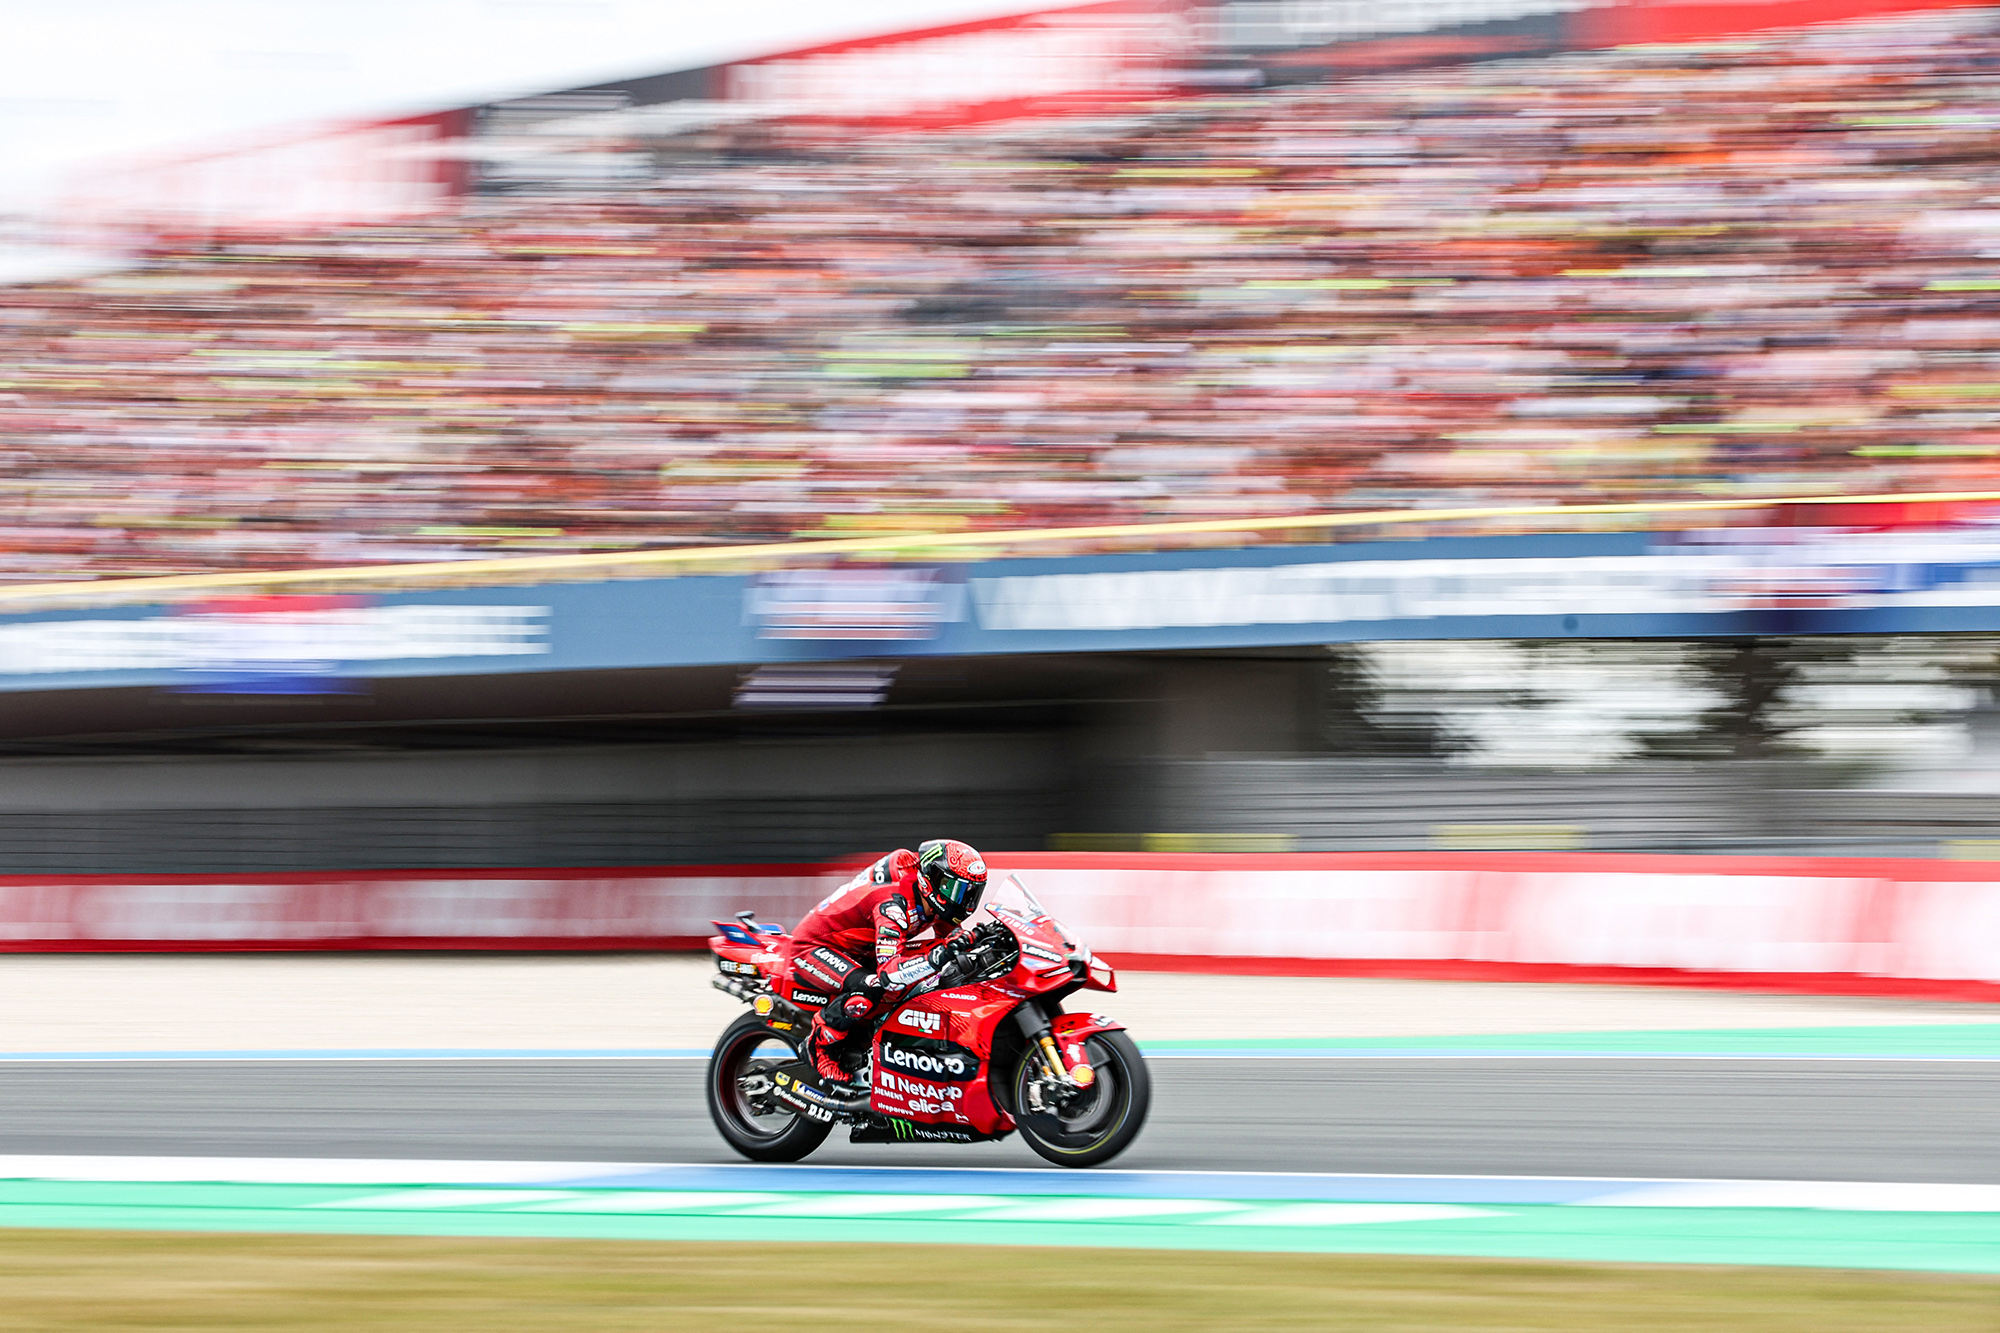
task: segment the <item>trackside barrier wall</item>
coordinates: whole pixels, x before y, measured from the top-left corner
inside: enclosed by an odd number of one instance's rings
[[[998,872],[1016,871],[1088,945],[1124,966],[1200,971],[1648,982],[2000,999],[2000,866],[1926,861],[1586,854],[1430,853],[1229,855],[992,853]],[[0,951],[685,948],[698,946],[711,920],[747,907],[789,926],[854,868],[845,864],[642,869],[331,873],[266,876],[20,877],[0,880]]]

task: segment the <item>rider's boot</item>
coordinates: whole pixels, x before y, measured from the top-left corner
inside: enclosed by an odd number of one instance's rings
[[[829,1048],[848,1037],[848,1033],[832,1029],[825,1022],[823,1012],[815,1015],[808,1037],[808,1055],[817,1081],[829,1091],[850,1092],[855,1088],[852,1077]]]

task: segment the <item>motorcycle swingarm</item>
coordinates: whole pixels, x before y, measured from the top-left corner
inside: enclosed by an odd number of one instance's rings
[[[803,1061],[778,1067],[772,1071],[773,1097],[810,1118],[829,1124],[837,1121],[853,1123],[857,1115],[866,1114],[868,1096],[865,1092],[855,1098],[843,1099],[825,1090],[812,1080]]]

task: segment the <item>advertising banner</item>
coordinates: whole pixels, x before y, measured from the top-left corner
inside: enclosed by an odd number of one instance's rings
[[[749,60],[724,67],[719,82],[723,100],[767,108],[771,115],[901,127],[945,126],[1037,114],[1084,112],[1165,91],[1171,70],[1193,52],[1196,35],[1189,0],[1114,0],[841,42]]]
[[[1701,41],[1725,36],[1937,9],[1971,7],[1978,0],[1749,0],[1626,0],[1615,4],[1593,7],[1575,15],[1572,28],[1574,44],[1581,49],[1640,44]]]
[[[1262,83],[1285,84],[1377,71],[1632,45],[1710,40],[1733,35],[1943,8],[1967,7],[1977,0],[1660,0],[1399,0],[1371,5],[1354,0],[1219,0],[1211,15],[1208,61],[1253,72]]]
[[[1336,76],[1494,58],[1541,55],[1571,48],[1574,38],[1569,18],[1592,0],[1398,0],[1384,4],[1366,4],[1351,0],[1221,0],[1212,11],[1209,59],[1256,71],[1260,83],[1289,84]]]
[[[398,677],[850,661],[855,658],[1177,650],[1416,639],[1685,638],[1742,635],[2000,631],[2000,532],[1975,526],[1959,531],[1866,533],[1780,529],[1681,535],[1624,534],[1461,538],[967,562],[962,565],[877,565],[372,594],[364,598],[253,598],[0,616],[0,691],[135,686],[265,692]]]
[[[304,226],[327,227],[376,222],[429,213],[450,205],[466,188],[465,164],[432,154],[431,149],[464,134],[471,124],[471,112],[457,110],[391,121],[337,124],[117,163],[74,179],[65,192],[61,212],[77,226],[149,226],[174,230]]]
[[[0,952],[27,950],[517,948],[555,949],[695,947],[712,931],[709,921],[754,908],[766,919],[794,922],[838,881],[833,872],[816,867],[775,867],[287,874],[283,875],[19,877],[0,879]]]
[[[915,567],[788,570],[755,576],[746,594],[745,611],[761,639],[848,640],[893,643],[935,639],[944,625],[966,619],[966,586],[955,570]]]
[[[2000,866],[1930,861],[1540,853],[1180,854],[994,853],[987,857],[996,875],[1017,874],[1086,945],[1119,966],[1169,970],[1683,984],[1757,989],[2000,1000]],[[789,928],[856,867],[840,865],[222,875],[23,877],[0,878],[0,952],[243,949],[533,949],[700,948],[715,921],[747,909]]]
[[[1132,966],[1175,969],[1535,980],[1657,981],[1756,989],[2000,998],[2000,866],[1929,861],[1602,854],[1410,853],[1227,855],[988,853],[997,873],[1015,872],[1094,949]]]

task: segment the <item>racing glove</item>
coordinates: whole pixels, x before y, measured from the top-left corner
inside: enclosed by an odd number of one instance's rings
[[[979,941],[960,931],[948,937],[931,950],[928,957],[938,974],[940,986],[955,986],[975,969],[974,963],[968,956],[976,950]]]
[[[975,942],[962,932],[955,932],[934,946],[927,955],[928,960],[933,968],[941,972],[949,964],[969,953],[975,946]]]

